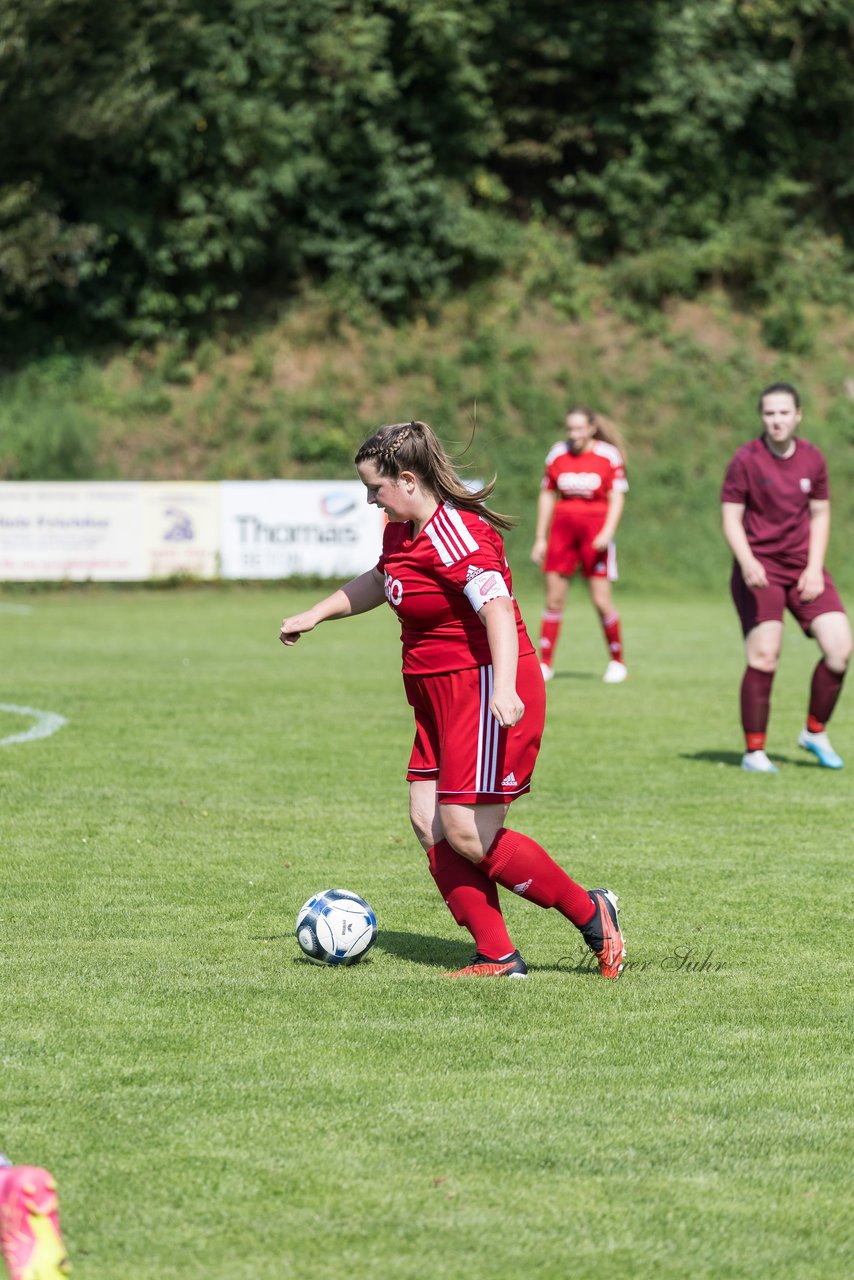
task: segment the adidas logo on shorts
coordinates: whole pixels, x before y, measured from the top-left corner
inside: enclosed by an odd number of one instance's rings
[[[502,781],[502,786],[518,786],[518,783],[513,772],[512,771],[506,775]]]

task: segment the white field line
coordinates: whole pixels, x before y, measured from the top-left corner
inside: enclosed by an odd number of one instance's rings
[[[59,714],[11,704],[0,704],[0,711],[25,716],[33,717],[35,722],[25,731],[0,739],[0,746],[9,745],[50,736],[57,731],[67,723],[67,719]]]

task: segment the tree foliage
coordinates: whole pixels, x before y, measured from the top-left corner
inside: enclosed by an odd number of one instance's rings
[[[620,264],[639,295],[661,293],[675,274],[685,287],[708,272],[755,286],[769,270],[763,230],[778,265],[797,229],[831,240],[837,265],[851,249],[854,203],[852,170],[854,6],[847,0],[302,0],[5,0],[0,18],[0,317],[17,337],[42,330],[150,339],[169,330],[199,328],[262,293],[295,290],[306,277],[321,278],[396,313],[503,261],[511,223],[546,216],[591,259]],[[729,228],[751,228],[752,241],[739,252]]]

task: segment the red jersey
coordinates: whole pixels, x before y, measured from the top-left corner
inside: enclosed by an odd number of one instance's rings
[[[606,511],[610,491],[627,492],[628,486],[622,457],[617,447],[596,438],[589,449],[577,454],[572,452],[567,441],[557,442],[547,454],[542,489],[558,492],[559,500],[582,500],[586,508]]]
[[[781,458],[770,449],[762,436],[743,445],[734,455],[727,468],[721,495],[721,502],[745,504],[744,527],[750,548],[758,558],[775,561],[787,568],[801,570],[806,566],[808,558],[810,525],[810,500],[828,500],[829,492],[826,462],[820,450],[809,442],[795,437],[795,451],[787,458]]]
[[[401,622],[404,673],[420,675],[440,674],[492,663],[486,630],[477,615],[486,602],[503,595],[513,600],[521,655],[535,652],[512,594],[512,579],[501,536],[481,515],[446,504],[440,505],[423,530],[413,539],[413,522],[389,522],[384,530],[383,549],[375,568],[384,576],[386,598]]]

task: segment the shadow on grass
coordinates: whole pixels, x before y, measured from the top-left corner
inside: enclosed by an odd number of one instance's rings
[[[801,769],[813,770],[820,773],[826,773],[831,774],[839,771],[823,768],[813,756],[806,755],[797,757],[793,757],[777,753],[769,753],[769,757],[778,764]]]
[[[464,967],[473,958],[474,942],[459,942],[431,935],[424,935],[383,929],[374,946],[362,963],[368,967],[376,953],[384,952],[414,964],[422,965],[445,972],[451,972]],[[560,973],[570,978],[593,979],[600,981],[596,959],[583,946],[551,963],[528,962],[530,975]],[[292,956],[292,964],[314,968],[323,967],[302,954]],[[265,936],[257,940],[274,941],[292,937],[292,934]],[[333,966],[329,969],[344,969],[350,966]]]
[[[573,680],[591,680],[595,678],[592,672],[586,671],[556,671],[553,677],[554,680],[562,680],[566,679]]]
[[[450,971],[464,967],[472,958],[475,949],[473,941],[456,941],[429,935],[420,935],[397,931],[383,930],[378,937],[374,948],[406,960]],[[594,976],[599,979],[597,962],[582,945],[554,963],[537,963],[526,956],[530,973],[562,973],[572,977],[587,977]]]
[[[723,765],[740,769],[742,757],[741,752],[708,750],[692,753],[681,753],[679,758],[709,764]],[[788,767],[813,769],[817,767],[814,761],[803,758],[786,756],[779,753],[768,752],[769,759],[774,763]]]
[[[460,942],[436,936],[381,929],[373,948],[378,952],[385,952],[409,961],[443,969],[458,969],[470,961],[475,949],[472,941]],[[250,941],[277,942],[294,940],[294,934],[290,932],[268,935],[253,935]],[[301,954],[293,956],[296,963],[314,964]]]
[[[460,968],[470,960],[475,949],[472,941],[456,941],[435,936],[383,929],[378,935],[375,946],[377,951],[383,951],[400,958],[443,969]]]
[[[716,751],[708,750],[691,753],[680,753],[680,758],[710,764],[726,765],[732,767],[740,767],[742,757],[742,753],[730,751]]]

